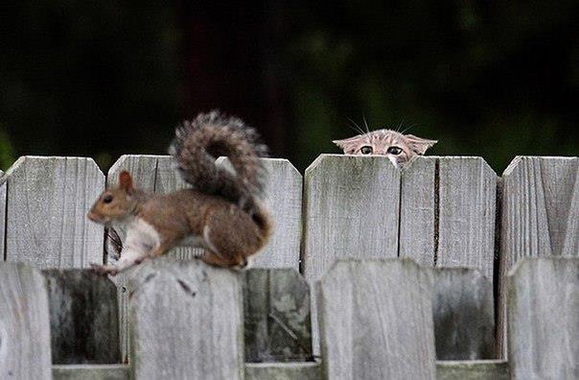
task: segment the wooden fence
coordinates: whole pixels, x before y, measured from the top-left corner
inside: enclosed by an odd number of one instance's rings
[[[196,263],[178,264],[163,259],[115,279],[116,288],[86,273],[62,271],[103,261],[103,228],[86,220],[85,213],[106,183],[114,182],[121,169],[130,169],[141,188],[165,193],[184,186],[167,156],[123,156],[110,170],[107,179],[90,158],[21,157],[0,180],[0,248],[6,262],[22,262],[44,271],[44,280],[28,267],[5,264],[0,282],[0,301],[11,308],[11,285],[29,289],[31,316],[41,329],[46,325],[42,298],[47,288],[52,338],[51,348],[55,378],[70,378],[84,371],[123,379],[131,372],[143,378],[195,373],[205,374],[197,378],[367,378],[465,378],[507,378],[509,366],[513,378],[529,378],[532,373],[554,378],[577,378],[579,337],[577,260],[531,261],[517,271],[520,280],[510,285],[507,274],[519,258],[542,256],[579,256],[579,159],[556,157],[517,157],[500,179],[480,157],[421,157],[403,171],[394,168],[386,158],[321,155],[306,171],[304,180],[287,160],[266,159],[270,174],[266,199],[277,219],[273,241],[257,260],[258,269],[239,276]],[[12,336],[14,329],[0,329],[0,377],[22,366],[24,358],[37,357],[22,346],[19,359],[4,360],[3,347],[23,337]],[[40,355],[34,369],[49,374],[50,361]],[[193,250],[181,249],[170,255],[186,259],[196,255]],[[487,360],[504,357],[508,332],[509,363]],[[309,287],[319,283],[317,297],[312,297],[311,321]],[[422,265],[422,269],[405,260],[383,261],[388,258],[410,258]],[[515,297],[506,297],[508,285],[516,288]],[[45,339],[46,331],[33,334],[34,339]],[[94,357],[92,353],[105,351],[109,356]],[[336,259],[355,258],[332,266]],[[539,350],[547,340],[551,351]],[[66,341],[78,333],[75,345]],[[78,310],[92,312],[80,317]],[[88,368],[80,363],[100,364]],[[130,357],[131,366],[121,365]]]

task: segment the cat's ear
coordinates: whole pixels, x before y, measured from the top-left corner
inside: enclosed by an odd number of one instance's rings
[[[336,144],[338,147],[342,149],[345,154],[354,154],[356,151],[360,143],[361,137],[359,136],[355,136],[350,138],[339,140],[333,140],[332,142]]]
[[[439,141],[421,138],[410,134],[404,136],[406,139],[411,149],[415,152],[421,155],[425,153],[427,149],[431,148],[434,145]]]

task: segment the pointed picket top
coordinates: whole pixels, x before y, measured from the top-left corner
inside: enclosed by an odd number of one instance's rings
[[[5,175],[6,206],[6,231],[5,252],[7,261],[21,261],[34,264],[40,268],[71,268],[86,267],[92,262],[102,262],[103,227],[89,221],[86,214],[93,202],[104,188],[104,176],[92,158],[74,157],[49,157],[25,156],[19,158]]]

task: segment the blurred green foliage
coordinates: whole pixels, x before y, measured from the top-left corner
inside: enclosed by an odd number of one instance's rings
[[[333,2],[287,1],[228,4],[143,1],[137,2],[61,0],[8,0],[1,5],[5,19],[0,22],[0,126],[0,165],[5,168],[16,157],[24,154],[93,156],[104,170],[123,153],[164,153],[177,120],[201,110],[197,104],[188,104],[188,91],[195,90],[198,98],[206,91],[219,100],[217,107],[256,115],[278,106],[286,123],[283,141],[274,155],[287,157],[302,171],[319,153],[339,151],[330,140],[355,135],[348,118],[361,125],[366,118],[371,128],[400,127],[419,136],[440,140],[430,154],[483,156],[499,174],[515,155],[578,155],[579,43],[579,2],[567,0],[543,2],[468,0],[351,1]],[[244,77],[234,83],[255,83],[244,88],[213,86],[201,78],[231,78]],[[220,28],[219,38],[230,39],[225,45],[216,42],[208,24],[220,20],[220,12],[228,12]],[[255,44],[263,47],[249,50],[264,53],[237,66],[218,61],[239,59]],[[283,101],[261,102],[246,92],[274,93]],[[216,62],[208,77],[198,73],[205,68],[199,62]],[[182,13],[195,12],[197,25],[189,25]],[[194,60],[204,54],[215,54],[214,59],[198,60],[196,66],[184,59]],[[265,120],[247,120],[262,130],[269,128]],[[275,75],[275,92],[265,84]],[[221,46],[231,46],[225,54],[213,51]]]

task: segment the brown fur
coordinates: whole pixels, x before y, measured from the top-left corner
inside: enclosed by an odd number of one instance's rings
[[[415,157],[424,154],[428,148],[432,147],[438,141],[434,140],[425,139],[409,134],[405,135],[397,131],[386,129],[382,129],[362,134],[346,139],[332,141],[343,150],[345,154],[360,155],[385,155],[397,166],[405,164]],[[369,153],[365,152],[372,151]]]

